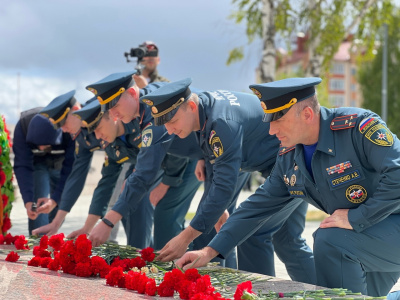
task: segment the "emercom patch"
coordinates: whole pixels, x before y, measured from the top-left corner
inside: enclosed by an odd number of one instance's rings
[[[365,137],[373,143],[380,146],[385,146],[389,147],[393,145],[393,138],[392,134],[386,126],[378,122],[376,119],[372,118],[366,118],[360,123],[359,130]]]
[[[142,147],[149,147],[151,145],[153,137],[152,129],[150,127],[142,132]]]
[[[223,145],[219,137],[217,136],[215,136],[211,139],[210,144],[211,148],[216,158],[223,154]]]

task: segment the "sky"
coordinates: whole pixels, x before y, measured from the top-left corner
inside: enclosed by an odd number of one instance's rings
[[[137,61],[127,63],[123,54],[148,39],[158,44],[161,61],[158,69],[160,74],[173,81],[191,77],[193,81],[192,86],[208,90],[223,89],[250,92],[248,86],[255,82],[255,73],[261,54],[261,42],[257,41],[250,47],[246,47],[246,56],[243,61],[227,66],[226,62],[230,50],[235,47],[248,45],[244,25],[239,25],[227,17],[236,9],[230,0],[154,0],[150,1],[120,0],[107,1],[103,0],[34,0],[20,0],[6,1],[2,0],[0,9],[0,113],[6,117],[7,123],[14,124],[18,121],[20,112],[37,106],[45,106],[56,97],[72,90],[76,90],[76,99],[82,103],[94,96],[84,88],[89,84],[97,81],[112,73],[133,70]]]

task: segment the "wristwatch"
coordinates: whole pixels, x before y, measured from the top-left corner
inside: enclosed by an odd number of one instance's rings
[[[114,224],[109,220],[103,217],[102,220],[106,225],[112,228],[114,227]]]

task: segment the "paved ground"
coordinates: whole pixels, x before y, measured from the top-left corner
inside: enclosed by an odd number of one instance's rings
[[[81,196],[78,200],[75,206],[58,232],[62,232],[66,235],[82,226],[86,218],[91,199],[92,194],[96,184],[100,177],[100,169],[104,158],[104,154],[100,152],[97,152],[92,163],[93,168],[90,173],[86,182],[84,190]],[[13,226],[10,232],[14,235],[24,234],[26,236],[28,235],[26,210],[25,209],[22,200],[19,195],[13,205],[13,209],[11,213],[11,218]],[[304,236],[312,249],[313,238],[312,240],[312,233],[318,228],[319,222],[313,222],[307,221]],[[290,279],[282,262],[276,257],[275,261],[276,267],[276,276],[285,279]],[[202,193],[201,188],[200,188],[193,201],[189,211],[195,212]],[[126,238],[122,227],[121,225],[117,239],[119,243],[125,245],[126,243]],[[240,196],[240,201],[244,200],[252,193],[248,192],[242,192]],[[400,290],[400,279],[393,289],[394,290]],[[310,206],[309,210],[314,210],[316,209]]]

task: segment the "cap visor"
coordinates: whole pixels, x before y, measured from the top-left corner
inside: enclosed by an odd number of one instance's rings
[[[154,115],[152,114],[154,118],[154,124],[157,126],[161,126],[169,122],[174,116],[179,108],[179,105],[178,107],[171,111],[159,117],[154,117]]]

